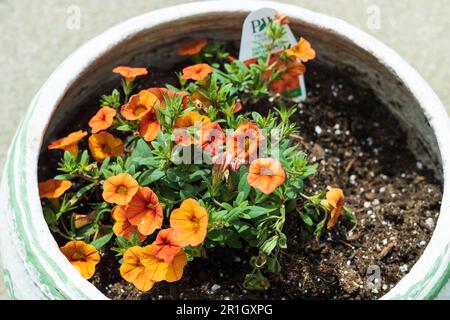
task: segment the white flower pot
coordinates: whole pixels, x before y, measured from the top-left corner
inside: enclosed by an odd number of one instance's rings
[[[312,42],[319,53],[318,61],[324,63],[352,66],[361,72],[360,82],[370,86],[398,119],[408,134],[412,150],[421,161],[435,171],[436,175],[444,184],[444,193],[440,215],[433,237],[422,256],[410,271],[384,298],[389,299],[434,299],[449,277],[450,237],[448,230],[450,223],[450,121],[439,99],[417,72],[392,50],[372,37],[356,29],[343,21],[297,7],[274,2],[252,1],[215,1],[182,5],[148,13],[130,20],[111,29],[86,44],[69,57],[51,76],[34,99],[14,139],[8,156],[1,187],[0,227],[1,265],[10,298],[20,299],[106,299],[104,295],[87,281],[82,278],[61,253],[44,220],[39,197],[37,175],[39,154],[55,131],[67,122],[75,108],[80,108],[89,95],[97,96],[116,80],[110,71],[117,65],[155,64],[168,67],[178,59],[174,48],[178,46],[181,39],[192,37],[204,37],[221,40],[239,40],[243,19],[253,10],[269,6],[290,16],[292,29],[297,36],[303,36]]]

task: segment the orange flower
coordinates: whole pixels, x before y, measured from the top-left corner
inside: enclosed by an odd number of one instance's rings
[[[192,102],[199,108],[205,110],[206,108],[207,107],[212,105],[212,101],[206,97],[200,92],[198,91],[194,91],[196,92],[192,93],[189,99]]]
[[[155,107],[159,102],[158,98],[154,94],[147,90],[141,90],[138,94],[134,95],[130,98],[129,102],[121,107],[121,115],[127,120],[137,120],[141,119]]]
[[[148,74],[148,70],[145,68],[133,68],[124,66],[120,66],[113,69],[113,73],[119,74],[120,75],[129,81],[134,81],[136,77],[146,75]]]
[[[182,96],[182,104],[184,109],[188,108],[187,107],[187,99],[188,93],[179,91],[179,92],[165,88],[149,88],[147,90],[154,94],[158,99],[159,101],[160,106],[165,109],[166,108],[166,104],[164,96],[165,95],[167,94],[171,99],[175,97],[176,96]]]
[[[194,142],[194,140],[189,132],[186,128],[176,128],[173,132],[172,141],[173,141],[178,145],[185,147],[191,146]]]
[[[160,124],[157,118],[156,112],[152,109],[150,112],[145,115],[140,124],[139,130],[139,134],[143,137],[145,141],[150,142],[156,139],[158,134],[160,130]]]
[[[198,81],[200,81],[204,80],[207,76],[213,72],[213,68],[207,64],[203,63],[202,64],[198,64],[187,67],[183,69],[183,73],[182,78],[185,79],[190,79]]]
[[[57,180],[51,179],[46,181],[38,184],[39,190],[39,194],[40,198],[56,199],[63,195],[67,190],[71,188],[72,184],[71,181],[63,180]]]
[[[74,157],[76,157],[78,153],[78,142],[83,138],[87,136],[87,132],[85,132],[81,130],[77,131],[70,134],[68,136],[55,141],[48,146],[48,149],[51,150],[58,149],[70,152]]]
[[[276,21],[280,23],[281,25],[285,25],[290,23],[289,17],[284,14],[280,12],[279,11],[276,15],[275,20]]]
[[[187,257],[184,251],[185,250],[179,249],[178,253],[175,256],[172,261],[168,266],[168,269],[166,274],[165,279],[168,282],[175,282],[181,279],[183,275],[184,268],[186,265],[188,261]]]
[[[168,264],[163,261],[156,258],[153,254],[154,249],[150,246],[143,247],[143,248],[135,246],[130,248],[124,253],[123,262],[120,268],[120,273],[123,278],[134,285],[139,290],[145,292],[150,290],[156,282],[164,280],[168,270]]]
[[[97,133],[101,131],[106,130],[110,128],[117,113],[115,109],[108,107],[102,107],[93,118],[89,121],[89,125],[92,129],[92,133]]]
[[[179,243],[181,247],[189,246],[196,246],[202,243],[206,237],[208,222],[208,213],[195,199],[188,199],[183,201],[180,208],[174,210],[170,217],[170,225],[175,232]]]
[[[242,123],[233,134],[227,136],[227,140],[226,151],[234,155],[238,159],[247,161],[250,159],[255,159],[257,156],[257,151],[264,139],[263,135],[261,131],[258,127],[256,123],[250,122]]]
[[[210,119],[206,116],[200,114],[199,112],[195,111],[191,111],[183,116],[178,118],[175,122],[174,128],[186,128],[191,127],[197,124],[205,124],[210,122]]]
[[[283,67],[287,69],[282,73],[281,78],[271,82],[270,86],[272,90],[276,92],[281,93],[292,91],[300,86],[299,77],[305,73],[306,69],[305,65],[300,62],[296,60],[290,60],[280,61],[277,68],[281,68]]]
[[[155,250],[154,253],[156,257],[163,260],[168,263],[172,263],[175,257],[180,250],[180,246],[177,241],[175,233],[173,229],[169,228],[170,229],[165,229],[160,231],[153,245]]]
[[[219,124],[214,122],[215,123],[208,123],[203,126],[201,130],[201,135],[200,144],[203,150],[209,151],[214,155],[216,155],[221,147],[225,141],[225,136]]]
[[[285,172],[282,167],[280,162],[271,158],[261,158],[252,162],[249,168],[249,173],[247,179],[248,183],[253,187],[257,189],[266,194],[270,194],[274,192],[276,188],[283,184],[286,178]]]
[[[113,231],[116,236],[122,236],[128,240],[132,240],[131,239],[135,230],[136,230],[138,236],[140,241],[142,242],[146,239],[146,235],[140,233],[136,226],[132,225],[127,218],[126,212],[127,206],[115,206],[112,211],[112,216],[116,222],[113,227]]]
[[[241,103],[239,102],[237,102],[233,107],[233,112],[234,114],[237,113],[243,109],[243,107]]]
[[[116,138],[111,134],[105,131],[95,134],[91,135],[88,140],[89,144],[89,148],[94,159],[99,162],[103,162],[107,158],[116,157],[122,155],[124,152],[124,144],[122,140],[118,138]]]
[[[327,223],[327,229],[331,229],[336,225],[337,221],[341,214],[344,207],[344,201],[345,199],[344,194],[342,190],[338,188],[332,188],[327,192],[326,197],[328,204],[332,206],[331,215],[329,220]]]
[[[126,173],[122,173],[120,174],[109,178],[104,182],[103,189],[103,198],[106,202],[121,205],[126,205],[130,202],[134,195],[138,192],[139,186],[136,180],[130,175]]]
[[[301,60],[301,61],[306,63],[310,60],[311,60],[315,59],[316,55],[316,53],[314,49],[312,49],[311,45],[308,41],[303,38],[301,38],[299,42],[295,45],[289,49],[288,48],[285,52],[289,57],[294,56]]]
[[[90,279],[94,275],[95,271],[95,267],[100,260],[100,256],[97,250],[94,246],[87,244],[82,241],[69,241],[65,246],[60,248],[61,251],[66,257],[69,261],[78,271],[84,279]]]
[[[178,55],[195,55],[199,54],[204,47],[209,43],[206,39],[199,39],[194,41],[187,43],[181,47],[178,51]]]
[[[148,187],[139,187],[138,191],[131,200],[127,209],[127,219],[138,228],[139,232],[145,235],[151,235],[156,229],[161,228],[163,220],[163,211],[156,194]]]

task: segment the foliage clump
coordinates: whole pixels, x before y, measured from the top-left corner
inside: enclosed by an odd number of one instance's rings
[[[291,95],[306,69],[304,63],[315,58],[316,54],[308,41],[302,38],[297,45],[278,52],[273,52],[284,35],[285,16],[267,25],[267,30],[271,43],[264,46],[264,55],[254,61],[245,63],[235,59],[220,46],[202,39],[183,45],[177,53],[190,57],[195,64],[184,68],[178,75],[179,87],[149,88],[135,93],[135,78],[149,73],[145,68],[117,67],[112,71],[122,76],[122,88],[102,97],[97,114],[90,120],[89,150],[79,150],[78,143],[89,134],[80,130],[52,143],[48,148],[65,151],[58,166],[59,175],[39,185],[46,221],[53,232],[68,241],[61,250],[84,278],[91,279],[100,260],[99,250],[103,248],[116,253],[122,277],[142,291],[148,291],[159,281],[179,281],[189,260],[207,257],[206,253],[219,245],[240,250],[248,247],[254,256],[250,259],[249,273],[242,279],[247,289],[267,289],[270,285],[267,274],[280,272],[279,254],[288,247],[285,227],[287,216],[292,215],[302,223],[298,232],[302,239],[319,239],[324,230],[333,228],[342,214],[355,224],[353,216],[344,206],[344,195],[341,189],[322,186],[314,196],[304,195],[304,180],[316,173],[316,167],[308,164],[307,156],[294,141],[299,130],[291,118],[297,111],[298,104]],[[257,112],[260,105],[269,106],[265,112]]]

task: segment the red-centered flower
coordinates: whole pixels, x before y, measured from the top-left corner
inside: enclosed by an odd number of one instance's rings
[[[176,235],[173,229],[169,228],[170,229],[165,229],[160,231],[153,245],[154,249],[155,249],[154,253],[156,257],[163,260],[168,263],[172,263],[174,258],[181,248],[179,243],[177,240]]]
[[[161,228],[163,220],[163,212],[162,207],[156,194],[148,187],[139,187],[138,191],[130,202],[126,211],[127,213],[127,219],[138,228],[139,232],[145,235],[150,235],[157,229]]]
[[[215,122],[211,123],[208,123],[202,126],[201,131],[201,135],[200,144],[202,149],[207,151],[214,155],[216,155],[225,141],[225,135],[222,130],[219,124]]]
[[[262,132],[258,127],[256,123],[251,122],[247,122],[240,125],[236,131],[232,134],[227,136],[227,143],[226,148],[227,152],[232,153],[236,158],[247,161],[251,160],[258,158],[257,157],[258,150],[262,143],[264,139]]]
[[[139,132],[140,136],[144,138],[145,141],[150,142],[156,139],[160,130],[161,130],[159,120],[158,122],[157,114],[155,110],[151,110],[148,114],[145,115],[140,124],[139,128]]]

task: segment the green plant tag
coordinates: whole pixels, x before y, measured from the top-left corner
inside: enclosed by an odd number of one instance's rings
[[[263,55],[265,44],[269,44],[270,41],[267,34],[267,28],[270,22],[274,20],[277,13],[276,10],[269,8],[263,8],[250,13],[244,22],[241,40],[239,60],[246,63],[256,63],[258,59]],[[300,76],[295,84],[287,86],[283,94],[290,97],[295,100],[306,100],[306,87],[304,77]],[[285,32],[285,36],[279,41],[274,54],[280,53],[289,47],[297,44],[297,40],[292,31],[288,25],[283,25]]]

